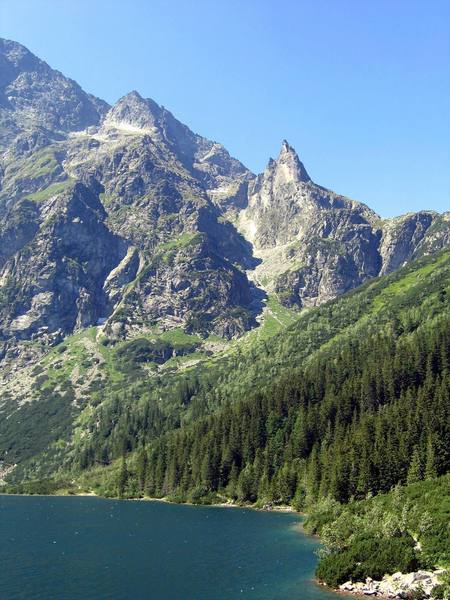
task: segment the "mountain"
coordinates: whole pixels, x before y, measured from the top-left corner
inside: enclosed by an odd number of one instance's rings
[[[308,514],[307,530],[321,535],[323,546],[316,576],[333,587],[371,578],[383,580],[369,585],[418,599],[448,597],[450,556],[448,539],[450,444],[450,215],[426,210],[384,220],[365,205],[315,184],[294,149],[284,140],[278,158],[270,159],[264,172],[255,176],[222,146],[191,131],[165,108],[133,91],[112,106],[88,93],[15,42],[0,39],[0,491],[17,493],[94,493],[108,497],[163,497],[177,502],[250,504],[265,508],[285,503]],[[399,591],[398,572],[423,570],[400,578],[410,583]]]
[[[5,149],[10,144],[14,144],[19,152],[35,149],[47,144],[53,139],[58,139],[61,134],[98,124],[108,107],[107,103],[84,92],[78,84],[52,69],[23,46],[15,42],[0,38],[0,149]]]
[[[270,160],[265,171],[249,184],[248,205],[239,215],[240,229],[253,246],[255,255],[262,260],[255,270],[255,279],[270,292],[275,292],[282,302],[289,306],[314,306],[336,297],[375,276],[389,273],[414,258],[441,248],[449,244],[449,214],[441,215],[427,211],[392,219],[383,220],[365,205],[338,195],[312,182],[294,150],[284,141],[277,161]]]
[[[193,132],[163,107],[133,90],[112,106],[88,93],[16,42],[0,39],[0,381],[1,387],[0,458],[6,464],[24,462],[15,472],[33,476],[33,466],[47,454],[58,462],[57,439],[71,440],[81,420],[85,419],[107,400],[123,403],[124,387],[132,398],[153,397],[148,426],[155,435],[219,408],[222,399],[212,379],[207,401],[196,401],[195,385],[183,375],[214,365],[214,377],[232,378],[226,367],[236,349],[245,353],[297,320],[303,323],[304,311],[324,304],[379,276],[389,274],[410,262],[431,255],[450,245],[450,213],[421,212],[383,220],[364,204],[343,197],[314,183],[293,148],[284,140],[277,160],[270,159],[264,172],[256,176],[218,144]],[[35,425],[45,416],[53,424],[44,430]],[[315,348],[318,340],[307,339],[307,349]],[[29,443],[23,440],[31,428],[36,428]],[[19,428],[11,416],[21,414]]]
[[[17,43],[1,40],[0,49],[1,73],[0,88],[2,143],[0,193],[1,243],[1,332],[4,356],[17,353],[18,341],[35,341],[47,346],[84,327],[101,323],[108,337],[124,339],[153,326],[234,337],[255,326],[265,293],[274,293],[284,306],[312,306],[327,301],[379,274],[389,272],[414,257],[446,246],[449,238],[449,218],[428,211],[385,222],[363,204],[346,199],[313,183],[293,149],[284,141],[277,161],[271,160],[263,174],[256,177],[220,145],[193,133],[166,109],[132,91],[112,106],[85,93],[77,84],[51,68]]]

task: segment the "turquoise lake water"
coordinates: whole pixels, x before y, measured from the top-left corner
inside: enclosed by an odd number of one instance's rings
[[[295,515],[213,507],[196,507],[150,502],[119,501],[76,497],[28,497],[0,496],[0,600],[312,600],[337,600],[335,595],[320,588],[311,581],[316,560],[314,552],[318,542],[298,532],[299,519]]]

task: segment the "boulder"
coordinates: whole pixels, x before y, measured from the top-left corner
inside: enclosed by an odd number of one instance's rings
[[[339,589],[343,591],[352,591],[354,590],[354,586],[352,582],[351,581],[347,581],[339,586]]]

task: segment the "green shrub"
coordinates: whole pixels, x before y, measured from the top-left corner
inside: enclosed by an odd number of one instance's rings
[[[124,372],[133,371],[138,365],[153,362],[162,363],[170,357],[174,349],[167,343],[159,340],[152,342],[145,338],[138,338],[125,344],[117,351],[116,356],[119,364],[119,368]]]
[[[189,502],[193,503],[194,504],[202,504],[202,501],[204,497],[208,494],[208,490],[205,486],[201,485],[193,489],[189,496]]]
[[[356,538],[354,542],[344,550],[327,555],[320,560],[316,573],[318,579],[334,587],[348,580],[363,581],[368,577],[375,579],[381,579],[385,574],[397,571],[410,572],[417,568],[418,564],[414,550],[414,540],[409,536],[405,535],[397,538],[376,538],[362,537]]]
[[[51,495],[64,488],[69,490],[73,493],[76,493],[70,482],[50,479],[44,479],[37,481],[30,481],[14,485],[7,485],[2,488],[3,493],[14,494],[41,495]]]
[[[441,583],[436,586],[432,589],[432,597],[438,600],[450,600],[450,572],[448,572],[441,577]]]
[[[124,372],[132,372],[139,368],[139,365],[153,362],[157,364],[162,364],[171,358],[173,354],[182,355],[187,354],[194,351],[197,345],[197,341],[185,340],[171,342],[163,339],[148,340],[142,337],[133,340],[122,345],[116,352],[116,359],[119,369]]]
[[[188,497],[188,501],[193,504],[204,505],[210,505],[215,504],[220,501],[219,497],[216,493],[209,490],[206,486],[200,485],[191,492]],[[187,499],[182,495],[179,495],[179,500],[183,502]],[[177,496],[171,496],[170,499],[172,499]]]
[[[419,585],[417,589],[413,590],[410,591],[408,595],[408,600],[425,600],[426,597],[427,599],[427,595],[422,585]]]
[[[450,565],[450,553],[449,532],[448,528],[442,527],[442,522],[438,521],[422,536],[423,559],[427,567],[432,568],[434,565],[439,564]],[[444,517],[442,521],[446,518]]]

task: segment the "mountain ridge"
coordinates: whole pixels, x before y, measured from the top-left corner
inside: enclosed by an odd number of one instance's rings
[[[16,42],[1,41],[0,56],[6,74],[0,81],[0,96],[9,100],[0,105],[0,243],[0,341],[3,371],[7,374],[11,362],[36,358],[67,335],[89,326],[98,326],[112,342],[131,338],[159,326],[162,331],[181,328],[188,333],[232,339],[257,326],[266,317],[268,297],[294,311],[321,304],[380,274],[386,274],[417,257],[448,246],[450,238],[450,215],[424,211],[384,221],[365,204],[351,200],[313,183],[295,150],[284,140],[277,160],[270,159],[264,172],[256,176],[216,142],[205,139],[177,120],[168,110],[133,90],[111,106],[90,95]],[[85,236],[83,246],[77,245],[77,236]]]

